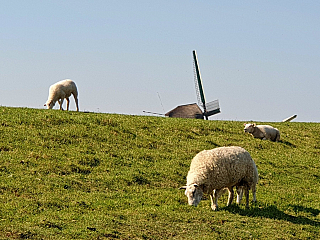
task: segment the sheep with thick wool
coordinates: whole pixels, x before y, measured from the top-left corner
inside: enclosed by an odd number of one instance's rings
[[[241,192],[245,189],[246,201],[246,207],[249,207],[249,190],[252,189],[253,201],[256,201],[256,185],[258,181],[258,173],[256,165],[248,152],[243,148],[235,146],[229,147],[221,147],[210,150],[204,150],[198,153],[193,159],[190,166],[190,169],[187,176],[187,185],[179,189],[185,189],[185,194],[188,198],[188,204],[191,205],[196,206],[200,203],[203,193],[209,194],[211,199],[211,207],[214,211],[218,209],[218,199],[222,192],[226,187],[229,191],[229,196],[227,205],[231,204],[234,196],[233,187],[238,186],[238,194],[239,204],[242,196]]]
[[[58,82],[50,86],[48,99],[44,106],[47,106],[48,109],[52,109],[57,101],[59,101],[58,102],[60,106],[60,110],[63,110],[62,105],[65,98],[67,102],[67,110],[69,110],[69,102],[70,104],[69,98],[72,94],[75,100],[76,106],[77,111],[79,111],[78,98],[78,93],[76,85],[72,80],[68,79],[66,79]]]
[[[256,125],[255,123],[251,124],[251,123],[248,124],[244,123],[244,132],[246,132],[250,134],[255,138],[258,138],[264,140],[268,140],[272,141],[277,142],[280,140],[280,133],[278,129],[268,125]]]

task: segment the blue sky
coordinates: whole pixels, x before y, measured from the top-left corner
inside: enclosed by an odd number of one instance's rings
[[[80,110],[99,112],[143,115],[145,111],[164,113],[179,105],[197,102],[194,81],[192,51],[197,51],[207,102],[219,98],[221,113],[209,118],[213,120],[264,121],[279,121],[294,114],[299,115],[295,121],[312,122],[320,122],[320,112],[318,108],[320,100],[320,14],[320,1],[246,1],[212,1],[170,0],[154,1],[148,0],[68,1],[12,0],[1,1],[0,16],[1,33],[0,38],[0,106],[42,108],[47,99],[49,86],[58,81],[69,78],[75,81],[78,87]],[[71,110],[75,109],[74,101],[71,99]]]

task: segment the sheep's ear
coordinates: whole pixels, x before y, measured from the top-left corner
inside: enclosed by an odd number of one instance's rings
[[[244,126],[246,126],[246,123],[244,123]]]
[[[183,186],[179,188],[179,190],[188,188],[185,186]]]
[[[196,189],[198,186],[197,184],[193,184],[193,185]]]
[[[256,127],[256,124],[254,123],[251,125],[254,127]]]

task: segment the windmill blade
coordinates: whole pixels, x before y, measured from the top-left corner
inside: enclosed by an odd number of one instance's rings
[[[200,105],[205,109],[205,102],[206,102],[204,93],[202,81],[201,77],[200,70],[198,63],[196,52],[194,49],[193,53],[194,67],[194,78],[196,90],[197,95],[199,104]]]
[[[194,72],[194,79],[197,96],[199,105],[202,106],[204,113],[203,111],[203,115],[207,121],[208,119],[208,117],[215,114],[220,113],[219,101],[217,100],[210,102],[207,105],[205,98],[202,81],[201,77],[200,70],[196,53],[195,49],[193,52]]]
[[[218,100],[213,100],[215,101],[212,101],[206,104],[206,116],[211,116],[215,114],[222,112],[220,111],[219,102]]]
[[[203,115],[205,116],[206,120],[208,120],[207,110],[206,107],[206,102],[203,87],[200,71],[197,58],[196,52],[194,49],[193,54],[194,63],[195,77],[195,83],[198,100],[200,106],[202,106],[204,111]],[[200,102],[201,100],[201,104]]]

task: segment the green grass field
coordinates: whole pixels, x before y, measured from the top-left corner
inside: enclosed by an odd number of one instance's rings
[[[320,230],[320,160],[320,123],[269,123],[280,130],[282,140],[278,143],[256,139],[243,132],[243,122],[233,121],[214,121],[106,114],[0,107],[0,239],[318,239]],[[211,211],[209,197],[205,196],[198,207],[188,206],[186,195],[178,188],[186,183],[186,177],[191,161],[195,154],[202,150],[231,145],[241,146],[250,152],[258,167],[260,180],[257,187],[257,203],[246,209],[244,203],[240,206],[234,205],[226,207],[227,193],[219,199],[220,211]]]

